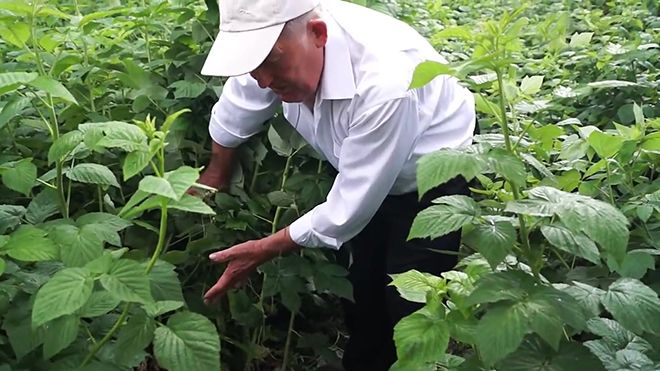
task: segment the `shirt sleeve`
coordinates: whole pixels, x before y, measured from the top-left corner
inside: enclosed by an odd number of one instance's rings
[[[250,75],[246,74],[228,79],[224,85],[220,98],[213,107],[209,125],[209,133],[214,142],[226,147],[235,148],[253,135],[261,131],[264,127],[263,123],[273,116],[281,102],[277,96],[269,89],[262,89]]]
[[[378,209],[391,189],[404,164],[410,157],[416,141],[418,124],[417,101],[416,96],[410,91],[405,97],[387,101],[369,109],[357,117],[350,127],[348,135],[344,140],[339,155],[338,174],[325,202],[319,205],[289,225],[289,232],[293,241],[302,246],[309,247],[324,247],[336,249],[356,235],[366,226]]]

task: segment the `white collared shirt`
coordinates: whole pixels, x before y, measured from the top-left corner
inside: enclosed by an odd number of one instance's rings
[[[474,97],[452,77],[440,76],[422,88],[409,90],[414,68],[425,60],[445,61],[422,36],[404,23],[372,10],[346,2],[332,0],[324,3],[322,19],[327,23],[328,37],[325,49],[324,69],[312,112],[302,103],[284,103],[269,89],[261,89],[249,74],[228,79],[218,101],[213,107],[209,130],[212,139],[224,147],[235,147],[263,129],[263,122],[272,116],[281,103],[285,117],[317,152],[338,170],[338,174],[325,201],[292,223],[289,228],[290,237],[301,246],[339,248],[363,229],[374,215],[387,195],[408,193],[416,190],[416,161],[423,155],[441,148],[457,148],[471,143],[475,122]]]

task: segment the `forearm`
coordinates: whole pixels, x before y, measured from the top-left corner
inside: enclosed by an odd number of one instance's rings
[[[224,147],[212,140],[212,151],[208,166],[205,170],[200,181],[205,184],[217,188],[222,191],[227,189],[231,180],[236,157],[237,148]]]

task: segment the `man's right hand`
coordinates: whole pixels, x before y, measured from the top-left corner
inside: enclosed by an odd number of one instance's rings
[[[225,191],[229,189],[229,184],[232,176],[234,161],[236,154],[236,149],[222,146],[214,142],[213,141],[211,158],[207,167],[203,172],[197,182],[197,183],[211,187],[220,191]],[[195,195],[200,195],[200,189],[192,187],[188,190],[188,194]]]

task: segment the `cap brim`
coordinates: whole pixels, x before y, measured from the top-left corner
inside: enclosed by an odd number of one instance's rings
[[[256,30],[240,32],[230,32],[220,31],[206,59],[201,71],[201,75],[216,76],[236,76],[245,74],[254,70],[263,62],[270,52],[282,31],[284,27],[284,23]]]

